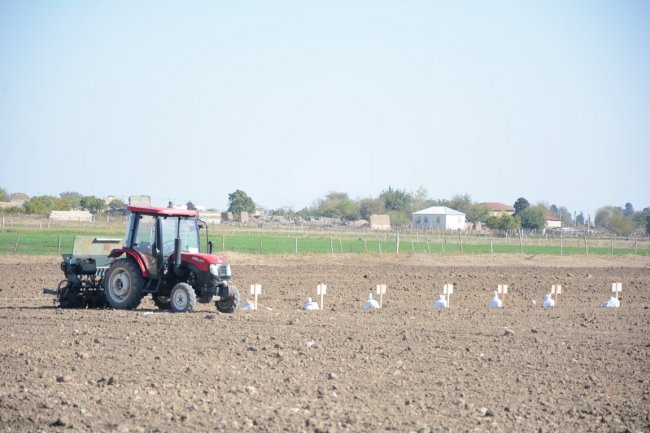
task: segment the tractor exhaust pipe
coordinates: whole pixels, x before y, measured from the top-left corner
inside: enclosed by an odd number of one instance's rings
[[[181,239],[182,238],[178,237],[174,239],[174,271],[176,275],[180,275],[181,263]]]

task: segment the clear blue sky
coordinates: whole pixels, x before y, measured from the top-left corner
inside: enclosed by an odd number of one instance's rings
[[[156,204],[192,202],[222,209],[227,207],[227,195],[237,189],[245,190],[259,206],[301,208],[332,191],[347,192],[351,198],[375,197],[390,186],[412,192],[423,186],[432,199],[467,193],[475,200],[513,203],[519,196],[593,214],[599,206],[632,203],[637,210],[650,205],[650,1],[333,1],[46,1],[0,0],[0,188],[33,196],[73,191],[96,196],[150,194]]]

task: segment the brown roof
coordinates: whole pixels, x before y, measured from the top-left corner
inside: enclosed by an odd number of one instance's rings
[[[513,206],[497,202],[485,202],[483,203],[478,203],[481,205],[488,207],[490,210],[495,211],[506,211],[513,212],[516,210]]]

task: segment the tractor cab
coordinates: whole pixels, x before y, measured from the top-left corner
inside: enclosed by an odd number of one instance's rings
[[[197,300],[204,303],[210,302],[216,295],[219,299],[216,303],[218,311],[233,312],[240,300],[236,287],[229,284],[231,277],[230,267],[223,257],[212,254],[212,242],[206,241],[208,249],[206,253],[200,253],[200,228],[204,225],[198,218],[198,212],[191,210],[180,210],[169,208],[153,208],[129,206],[128,222],[123,247],[112,251],[110,257],[117,258],[107,272],[105,286],[107,300],[114,308],[135,308],[143,296],[150,293],[159,308],[180,311],[192,310]]]
[[[165,266],[169,264],[170,256],[174,255],[176,239],[180,239],[179,248],[182,257],[183,253],[192,254],[198,254],[200,250],[200,237],[197,216],[195,211],[178,211],[168,212],[165,208],[158,209],[155,213],[151,213],[151,209],[135,208],[129,208],[129,214],[127,228],[125,235],[124,248],[130,248],[140,258],[145,269],[152,278],[156,278],[165,271]]]

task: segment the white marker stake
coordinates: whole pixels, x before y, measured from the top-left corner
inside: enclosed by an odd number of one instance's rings
[[[557,304],[558,295],[562,293],[562,286],[560,285],[552,285],[551,291],[551,295],[555,295],[555,301]]]
[[[327,286],[324,284],[318,284],[317,287],[317,295],[320,295],[320,309],[323,310],[324,304],[324,294],[325,296],[327,290]]]
[[[261,285],[259,284],[252,284],[250,287],[250,294],[255,296],[254,297],[254,310],[257,311],[258,307],[258,297],[261,293]]]
[[[383,303],[383,296],[386,292],[386,286],[385,284],[381,284],[376,286],[376,293],[378,294],[380,298],[379,303],[380,308],[382,307]]]
[[[453,284],[446,283],[443,287],[443,294],[447,296],[447,306],[449,309],[450,305],[450,295],[453,294],[454,286]]]
[[[508,292],[508,285],[505,285],[499,284],[497,288],[497,293],[501,295],[502,295],[502,300],[506,299],[505,298],[505,294],[509,293]]]
[[[619,292],[623,291],[622,290],[622,283],[618,282],[614,283],[612,283],[612,292],[615,293],[615,296],[617,300],[619,297]]]

